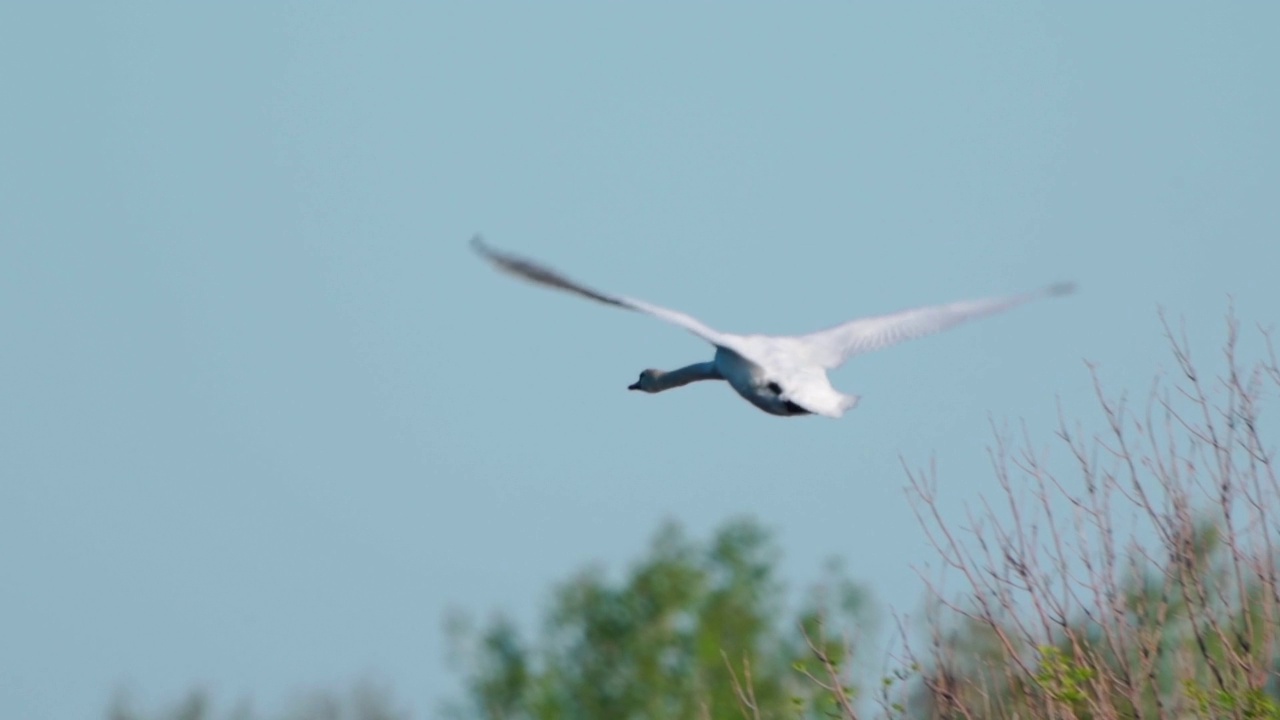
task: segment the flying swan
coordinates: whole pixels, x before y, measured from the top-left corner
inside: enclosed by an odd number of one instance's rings
[[[725,380],[740,395],[761,410],[778,416],[820,415],[837,419],[857,404],[860,396],[843,394],[831,385],[826,374],[856,355],[886,348],[897,343],[940,332],[972,319],[992,315],[1042,297],[1066,295],[1074,291],[1074,283],[1058,283],[1038,291],[1006,297],[962,301],[853,320],[824,330],[800,336],[738,335],[720,332],[685,314],[631,298],[603,293],[581,284],[537,262],[491,248],[478,235],[471,240],[473,248],[496,267],[531,282],[567,291],[599,302],[645,313],[680,327],[711,343],[716,349],[713,359],[668,372],[647,368],[628,389],[655,393],[703,380]]]

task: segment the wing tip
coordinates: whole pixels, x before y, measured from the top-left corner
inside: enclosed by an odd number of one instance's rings
[[[499,269],[520,275],[524,275],[516,266],[521,262],[520,258],[508,254],[489,245],[485,240],[482,234],[477,233],[470,239],[469,244],[474,252]]]
[[[1046,288],[1044,292],[1047,296],[1054,297],[1070,295],[1077,291],[1077,284],[1073,281],[1065,281],[1052,284]]]

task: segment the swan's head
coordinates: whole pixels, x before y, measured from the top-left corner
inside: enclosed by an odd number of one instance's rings
[[[640,373],[638,380],[633,384],[628,386],[628,390],[637,390],[652,393],[659,392],[658,381],[659,377],[664,374],[663,371],[655,369],[646,369]]]

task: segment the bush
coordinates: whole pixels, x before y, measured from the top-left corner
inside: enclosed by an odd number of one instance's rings
[[[985,501],[962,522],[942,516],[935,503],[936,471],[908,471],[916,511],[948,573],[958,574],[965,589],[958,597],[945,597],[930,580],[931,609],[928,640],[907,642],[904,663],[922,669],[909,687],[881,700],[889,715],[906,708],[917,718],[1280,718],[1280,593],[1277,582],[1280,498],[1274,451],[1258,431],[1264,397],[1280,387],[1280,372],[1269,334],[1263,359],[1248,364],[1240,361],[1238,321],[1229,315],[1221,375],[1206,377],[1194,365],[1187,339],[1161,318],[1177,368],[1171,379],[1159,379],[1138,409],[1104,390],[1096,367],[1090,366],[1105,431],[1092,436],[1060,416],[1056,442],[1071,458],[1064,472],[1037,451],[1028,432],[997,431],[990,458],[1002,489],[1000,509]]]

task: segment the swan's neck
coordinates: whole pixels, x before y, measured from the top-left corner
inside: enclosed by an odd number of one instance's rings
[[[657,375],[653,392],[658,392],[686,385],[693,382],[707,380],[720,380],[724,379],[713,361],[691,365],[675,370]]]

